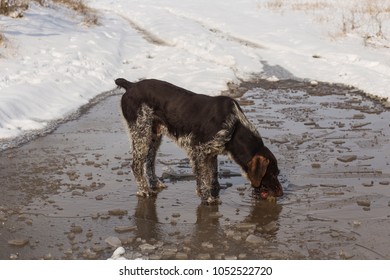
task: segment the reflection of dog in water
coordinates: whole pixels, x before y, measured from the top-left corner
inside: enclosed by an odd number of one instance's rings
[[[272,196],[283,196],[283,191],[277,177],[279,173],[276,158],[264,144],[258,132],[245,116],[238,104],[234,99],[224,96],[213,97],[194,93],[163,81],[155,80],[144,80],[134,83],[121,78],[114,81],[118,86],[126,89],[126,93],[122,96],[121,105],[123,115],[127,122],[133,145],[133,160],[132,167],[139,189],[137,194],[141,196],[148,196],[152,193],[152,189],[164,187],[155,174],[155,160],[157,151],[161,143],[162,135],[168,135],[187,151],[196,177],[197,191],[203,202],[214,203],[218,201],[220,186],[218,180],[217,155],[228,153],[240,166],[254,188],[261,190],[263,197]]]

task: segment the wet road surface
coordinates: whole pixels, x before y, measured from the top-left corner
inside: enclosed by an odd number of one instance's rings
[[[130,170],[131,157],[129,141],[119,109],[120,95],[111,95],[89,108],[78,118],[61,124],[55,131],[18,147],[0,152],[0,259],[107,259],[117,247],[122,245],[126,249],[125,257],[131,259],[384,259],[390,259],[390,129],[390,112],[379,103],[366,98],[359,91],[340,86],[289,81],[275,82],[259,81],[246,84],[246,94],[238,99],[247,115],[259,130],[266,144],[277,157],[281,171],[280,179],[285,188],[285,196],[276,202],[258,201],[251,197],[251,190],[236,164],[226,157],[219,156],[219,171],[222,188],[220,195],[222,204],[217,206],[203,206],[195,192],[195,182],[185,153],[166,138],[158,154],[157,171],[168,187],[153,198],[137,198],[134,178]]]

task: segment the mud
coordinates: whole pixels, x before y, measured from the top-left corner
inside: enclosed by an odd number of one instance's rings
[[[204,206],[196,195],[194,177],[185,154],[169,140],[165,139],[158,156],[157,171],[168,187],[153,198],[137,198],[134,179],[130,170],[131,157],[129,141],[119,111],[119,95],[109,94],[84,112],[76,119],[63,123],[54,131],[18,147],[0,152],[0,259],[108,259],[118,246],[124,246],[126,258],[159,259],[389,259],[390,197],[390,112],[378,102],[365,97],[357,90],[335,85],[302,82],[287,80],[273,83],[261,80],[242,84],[236,91],[246,92],[239,100],[251,121],[257,126],[265,142],[278,158],[281,171],[280,179],[286,189],[284,197],[275,201],[258,201],[251,196],[251,188],[241,176],[237,165],[224,156],[219,157],[222,205]]]

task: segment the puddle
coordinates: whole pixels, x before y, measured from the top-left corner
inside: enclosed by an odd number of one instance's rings
[[[248,117],[258,128],[265,142],[278,158],[281,174],[280,179],[285,188],[285,196],[275,203],[251,199],[251,190],[236,164],[221,155],[219,161],[222,205],[204,207],[196,195],[194,178],[185,153],[167,138],[159,151],[156,169],[168,188],[160,192],[156,198],[137,198],[134,178],[130,170],[131,158],[129,141],[119,111],[119,95],[110,96],[95,105],[77,119],[62,124],[53,132],[19,147],[2,151],[0,155],[0,259],[105,259],[111,256],[116,246],[120,244],[125,248],[127,258],[160,259],[389,259],[390,197],[390,112],[376,102],[366,98],[352,89],[322,84],[315,87],[301,83],[289,81],[269,84],[252,84],[249,91],[239,100]]]

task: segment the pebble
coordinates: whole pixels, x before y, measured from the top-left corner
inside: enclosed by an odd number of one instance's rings
[[[72,195],[75,196],[82,196],[82,192],[76,190],[72,192]]]
[[[47,260],[52,260],[53,258],[52,254],[50,253],[48,253],[42,257],[44,258],[42,259]]]
[[[354,129],[362,128],[363,127],[371,124],[371,122],[365,122],[367,123],[363,123],[351,124],[351,128]]]
[[[175,257],[177,253],[177,251],[169,249],[164,249],[162,252],[161,256],[160,254],[161,258],[166,259],[170,259]]]
[[[103,200],[103,195],[98,195],[94,198],[99,201],[99,200]]]
[[[238,100],[238,103],[242,106],[248,106],[253,105],[256,103],[252,100],[250,100],[243,98],[242,98]]]
[[[247,254],[243,253],[240,253],[238,257],[238,259],[242,260],[247,258]]]
[[[140,248],[142,252],[147,253],[154,252],[152,251],[156,250],[156,247],[153,245],[146,243],[144,244],[139,245],[139,249]]]
[[[203,247],[201,248],[209,249],[213,249],[214,247],[212,243],[208,242],[202,242],[201,246]]]
[[[69,232],[67,236],[69,240],[71,240],[75,239],[75,233],[71,232],[70,233]]]
[[[29,240],[27,239],[13,239],[8,241],[8,244],[13,246],[22,247],[27,246],[25,245],[29,244]]]
[[[236,232],[232,230],[226,230],[225,233],[226,236],[230,238],[233,238],[236,234]]]
[[[182,252],[178,252],[177,254],[176,252],[176,259],[181,260],[186,260],[188,259],[188,255],[187,254]]]
[[[181,216],[181,214],[179,213],[173,213],[172,216],[173,218],[177,218]]]
[[[236,229],[243,231],[254,230],[255,230],[256,226],[255,224],[249,223],[240,223],[236,225]]]
[[[280,138],[282,139],[271,139],[271,143],[281,144],[285,144],[290,142],[291,141],[285,138]]]
[[[200,253],[202,254],[198,254],[197,259],[202,260],[210,260],[211,258],[210,254],[208,253]]]
[[[119,247],[123,244],[122,243],[119,238],[114,236],[111,236],[105,239],[105,241],[106,243],[115,248]]]
[[[353,227],[359,227],[361,224],[361,222],[357,220],[354,220],[352,223]]]
[[[98,254],[90,249],[89,248],[85,250],[82,254],[83,258],[86,259],[90,260],[94,260],[98,259]]]
[[[161,255],[153,254],[149,256],[148,259],[151,260],[161,260],[162,258],[162,256]]]
[[[355,256],[351,254],[344,251],[345,250],[340,250],[339,254],[340,258],[341,259],[346,260],[351,259]]]
[[[317,163],[312,163],[311,165],[313,169],[316,169],[321,168],[321,164]]]
[[[345,163],[351,162],[357,159],[357,156],[355,155],[347,155],[345,156],[337,157],[337,161],[338,160]]]
[[[111,260],[123,260],[127,259],[123,256],[125,253],[125,249],[123,247],[119,247],[113,252],[112,256],[108,259]]]
[[[241,241],[243,239],[240,233],[238,233],[231,238],[236,241]]]
[[[265,244],[267,243],[266,240],[261,237],[251,234],[246,238],[246,242],[257,245],[260,244]]]
[[[360,206],[366,207],[370,207],[371,203],[369,200],[357,200],[357,204]]]
[[[213,212],[209,214],[209,218],[213,219],[217,219],[223,217],[223,214],[222,214],[218,212]]]
[[[17,221],[24,221],[28,218],[27,217],[23,215],[19,215],[17,219]]]
[[[373,181],[370,182],[361,184],[365,187],[371,187],[375,184],[374,183]]]
[[[365,119],[365,115],[363,114],[355,114],[355,116],[354,114],[352,118],[355,119]]]
[[[262,229],[266,232],[273,232],[277,230],[278,228],[278,226],[276,222],[275,221],[271,221],[271,222],[263,226]]]
[[[189,253],[191,252],[191,248],[186,246],[183,246],[183,251],[188,254]]]
[[[95,245],[91,248],[94,252],[99,253],[101,252],[104,251],[104,248],[98,245]]]
[[[76,225],[72,226],[70,231],[73,233],[78,234],[76,233],[81,233],[83,230],[81,226],[77,226]]]
[[[222,260],[225,256],[225,254],[223,253],[218,253],[214,254],[214,255],[213,259],[216,260]]]
[[[137,226],[118,226],[113,229],[118,233],[122,233],[134,231],[137,229]]]
[[[114,210],[110,210],[108,211],[109,215],[116,216],[123,216],[128,214],[128,211],[127,210],[119,209],[112,209]]]
[[[1,211],[0,212],[0,222],[4,222],[7,221],[7,217],[6,214]]]
[[[72,249],[67,249],[64,251],[64,255],[67,256],[71,256],[73,253]]]

